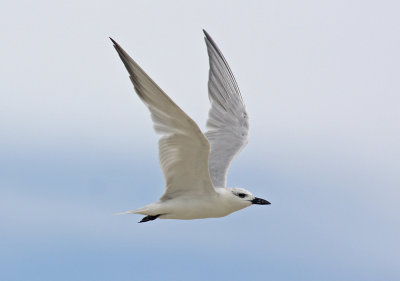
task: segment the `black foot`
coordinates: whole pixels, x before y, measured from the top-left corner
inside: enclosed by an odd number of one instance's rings
[[[161,215],[151,216],[149,215],[145,217],[138,223],[141,223],[151,221],[156,219]]]

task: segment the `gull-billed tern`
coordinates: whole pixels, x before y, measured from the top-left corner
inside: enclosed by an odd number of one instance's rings
[[[137,209],[124,212],[119,214],[141,214],[146,216],[139,222],[145,222],[157,219],[179,219],[183,220],[222,217],[254,204],[264,205],[271,204],[266,200],[255,197],[252,193],[242,188],[226,188],[226,181],[228,168],[235,157],[248,142],[248,117],[242,97],[232,72],[220,50],[208,33],[204,30],[210,65],[208,87],[208,91],[211,107],[207,124],[208,131],[203,134],[195,122],[179,107],[162,90],[122,48],[111,38],[115,48],[130,75],[135,91],[150,111],[156,133],[163,135],[159,141],[159,159],[165,181],[165,192],[158,201]]]

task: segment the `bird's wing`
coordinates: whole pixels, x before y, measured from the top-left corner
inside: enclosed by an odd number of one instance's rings
[[[235,157],[248,142],[248,116],[242,98],[240,91],[230,68],[224,57],[214,41],[206,31],[204,31],[209,58],[210,69],[209,73],[208,90],[211,107],[207,124],[208,131],[205,134],[209,141],[211,150],[210,149],[209,167],[211,179],[215,187],[226,187],[227,172],[231,163]]]
[[[164,200],[185,194],[194,193],[215,192],[209,175],[208,162],[210,147],[209,143],[194,121],[169,98],[164,92],[116,42],[110,38],[114,44],[116,50],[129,73],[136,92],[141,99],[150,110],[154,126],[156,132],[162,135],[159,141],[159,158],[166,185],[165,192],[161,199]]]

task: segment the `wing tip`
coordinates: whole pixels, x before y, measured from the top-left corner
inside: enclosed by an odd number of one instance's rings
[[[109,37],[109,38],[112,42],[114,47],[116,50],[120,55],[124,54],[124,50],[123,49],[113,38]]]
[[[218,47],[216,43],[208,32],[204,29],[203,28],[203,32],[205,36],[206,43],[208,42],[213,48],[217,50],[218,54],[219,52],[221,56],[222,54]]]
[[[211,43],[211,45],[213,45],[215,49],[215,47],[216,45],[214,41],[208,32],[204,29],[202,29],[205,36],[206,43],[207,42]]]
[[[109,37],[109,38],[112,42],[114,45],[118,45],[118,44],[113,38]]]
[[[114,47],[119,54],[121,54],[123,49],[122,48],[113,38],[109,37],[109,38],[112,42]]]

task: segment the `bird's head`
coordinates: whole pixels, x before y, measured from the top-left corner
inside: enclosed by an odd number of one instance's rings
[[[245,189],[241,188],[230,188],[230,191],[232,195],[232,201],[233,199],[235,203],[242,205],[245,207],[249,206],[253,204],[263,205],[267,205],[271,204],[271,203],[264,199],[259,198],[254,196],[252,193]]]

